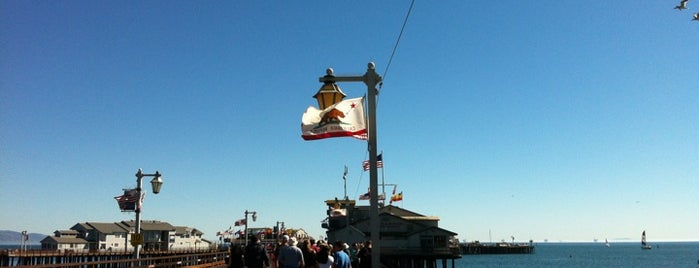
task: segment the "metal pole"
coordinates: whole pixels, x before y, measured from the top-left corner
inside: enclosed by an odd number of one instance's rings
[[[244,232],[245,244],[246,246],[248,243],[248,210],[246,210],[245,213],[245,228]]]
[[[363,78],[364,83],[367,85],[368,97],[368,115],[369,119],[368,134],[368,140],[370,167],[370,238],[373,244],[372,251],[372,267],[379,268],[380,266],[381,247],[380,234],[380,226],[378,200],[378,185],[377,162],[377,146],[376,113],[376,97],[378,93],[376,86],[382,79],[375,70],[375,64],[371,61]]]
[[[344,185],[344,198],[345,200],[348,199],[347,193],[346,190],[346,181],[348,172],[348,168],[345,164],[344,169],[343,177]]]
[[[376,110],[376,98],[378,91],[376,87],[382,80],[381,76],[375,71],[375,64],[369,61],[366,73],[362,76],[335,76],[329,75],[319,78],[319,82],[364,82],[367,86],[368,118],[369,116],[368,135],[368,143],[370,167],[370,239],[372,242],[372,267],[380,268],[381,243],[379,233],[380,231],[378,193],[377,151]],[[332,69],[328,69],[329,74],[332,74]]]
[[[276,229],[275,244],[275,246],[277,242],[278,244],[280,233],[280,229],[279,227],[280,223],[278,220],[276,223]]]
[[[141,231],[141,220],[140,215],[142,204],[142,182],[143,174],[140,168],[136,175],[137,179],[137,196],[138,200],[137,202],[137,206],[135,210],[135,230],[136,236],[140,237]],[[139,260],[140,256],[140,251],[139,253],[140,244],[136,244],[134,247],[134,258]]]

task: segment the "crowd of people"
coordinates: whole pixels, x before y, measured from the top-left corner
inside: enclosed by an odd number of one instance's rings
[[[230,247],[230,257],[228,261],[229,268],[345,268],[371,268],[371,242],[367,241],[363,243],[355,243],[351,246],[341,241],[337,241],[330,243],[322,240],[316,241],[312,239],[305,239],[299,242],[296,237],[290,237],[284,234],[278,243],[274,244],[263,245],[256,236],[252,236],[247,245],[235,245]]]

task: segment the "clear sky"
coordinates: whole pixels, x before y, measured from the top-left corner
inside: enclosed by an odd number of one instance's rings
[[[290,228],[303,228],[314,236],[324,235],[325,200],[343,196],[342,166],[350,166],[346,190],[352,199],[367,191],[369,176],[360,165],[368,156],[365,142],[348,137],[305,142],[301,137],[301,117],[321,85],[318,80],[329,66],[339,75],[362,75],[371,60],[385,80],[378,101],[378,149],[383,151],[385,181],[404,193],[403,208],[440,218],[440,227],[457,233],[461,240],[515,239],[542,241],[638,240],[645,229],[649,240],[699,240],[699,22],[691,21],[691,14],[699,11],[699,3],[689,2],[689,10],[673,10],[679,1],[416,1],[391,65],[385,71],[411,1],[4,1],[0,4],[0,228],[49,234],[83,221],[112,222],[134,219],[133,213],[120,213],[114,197],[135,184],[135,171],[162,172],[164,184],[160,195],[147,194],[142,217],[198,228],[210,239],[242,217],[246,209],[258,211],[258,220],[250,227],[271,227],[281,220]],[[348,97],[359,97],[367,91],[363,83],[339,83]]]

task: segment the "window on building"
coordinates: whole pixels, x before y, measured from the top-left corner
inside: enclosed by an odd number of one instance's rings
[[[434,249],[434,238],[430,236],[421,236],[420,239],[420,243],[422,251],[427,252],[432,252]]]
[[[447,237],[445,236],[435,236],[434,239],[435,247],[438,248],[446,248],[447,246]]]

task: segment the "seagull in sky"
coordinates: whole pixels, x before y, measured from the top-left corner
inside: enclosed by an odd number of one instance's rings
[[[693,15],[693,19],[691,20],[695,21],[699,21],[699,12],[698,12]]]
[[[674,9],[683,10],[683,9],[687,9],[686,5],[689,0],[681,0],[680,4],[678,6],[674,7]]]

